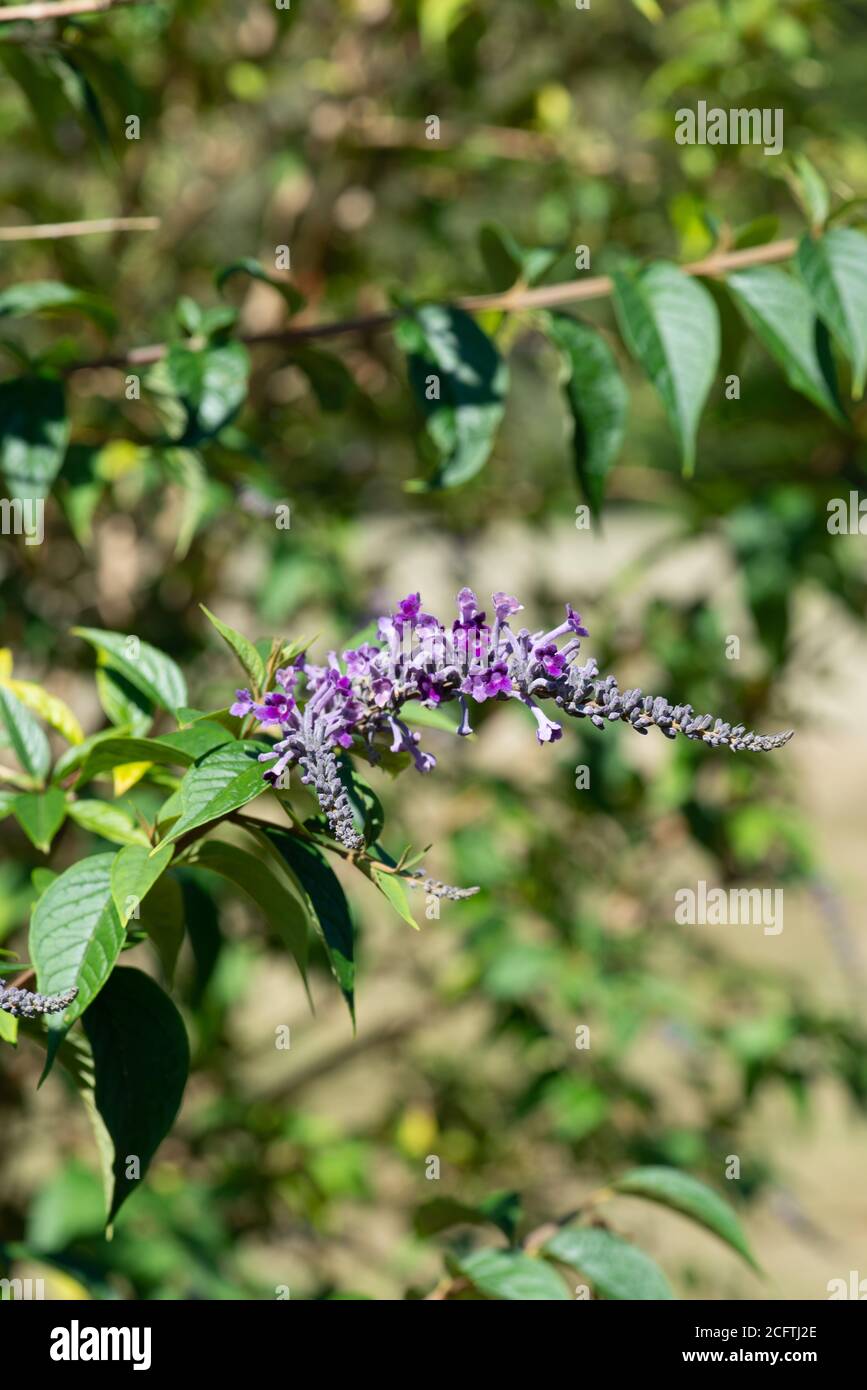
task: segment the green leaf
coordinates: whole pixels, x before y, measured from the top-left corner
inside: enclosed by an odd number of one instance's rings
[[[593,513],[598,516],[601,512],[607,477],[620,452],[624,438],[628,406],[628,393],[614,356],[598,331],[566,314],[553,313],[548,316],[549,334],[561,353],[566,373],[564,386],[573,421],[573,446],[577,476],[583,493]]]
[[[613,275],[614,306],[624,341],[637,362],[643,367],[661,399],[680,446],[685,477],[694,472],[696,437],[700,416],[717,369],[720,337],[719,320],[713,299],[705,287],[670,263],[658,262],[633,275],[620,271]]]
[[[779,220],[774,214],[765,214],[754,219],[737,229],[732,245],[734,249],[743,249],[766,244],[774,239],[778,232],[779,226]]]
[[[366,781],[356,770],[347,756],[343,754],[338,759],[338,774],[347,794],[355,828],[363,837],[367,845],[377,841],[382,831],[384,822],[384,813],[382,805],[376,794]]]
[[[296,961],[306,988],[306,970],[309,946],[307,914],[302,904],[276,872],[272,872],[267,863],[248,851],[230,843],[210,840],[197,845],[190,867],[211,870],[245,892],[261,910],[275,933],[289,948]]]
[[[57,788],[50,788],[44,792],[23,793],[16,797],[12,808],[16,818],[28,837],[37,849],[46,854],[50,851],[52,840],[64,821],[67,809],[65,795]]]
[[[237,657],[253,684],[254,690],[259,693],[264,693],[264,686],[266,678],[266,670],[264,662],[253,644],[243,635],[217,618],[204,604],[199,604],[201,610]]]
[[[1,681],[23,704],[63,736],[69,743],[76,745],[83,742],[84,734],[77,718],[64,701],[49,693],[36,683],[8,678]]]
[[[88,292],[79,290],[60,282],[46,281],[35,281],[13,285],[0,292],[0,317],[19,316],[42,313],[54,314],[75,311],[83,313],[105,329],[113,330],[116,325],[116,316],[108,300]]]
[[[164,653],[136,636],[106,630],[77,627],[71,631],[96,649],[101,664],[118,673],[155,704],[170,711],[188,703],[187,687],[183,674],[175,662]]]
[[[854,400],[862,397],[867,376],[867,235],[852,228],[835,228],[817,240],[805,236],[800,243],[797,255],[798,268],[817,312],[830,330],[853,369],[852,392]]]
[[[566,1227],[550,1238],[543,1247],[543,1254],[569,1266],[584,1277],[600,1297],[610,1300],[671,1300],[674,1296],[666,1278],[654,1261],[637,1247],[604,1229],[593,1227]]]
[[[81,769],[78,785],[116,767],[135,762],[148,762],[166,766],[188,767],[209,752],[234,741],[230,731],[210,721],[202,721],[188,728],[153,738],[124,737],[111,734],[90,746],[80,759]],[[67,772],[73,769],[77,762],[67,760],[65,766]]]
[[[292,316],[304,306],[305,299],[295,286],[285,280],[268,273],[256,259],[245,256],[231,263],[217,272],[215,282],[218,289],[222,291],[229,279],[238,274],[243,274],[269,285],[279,292],[286,302]]]
[[[410,385],[426,420],[426,439],[437,463],[431,480],[412,484],[417,491],[455,487],[476,475],[487,461],[504,412],[509,370],[493,343],[470,315],[454,307],[431,305],[414,308],[410,317],[397,324],[397,343],[407,354]]]
[[[329,965],[347,1004],[354,1024],[354,991],[355,973],[354,950],[354,928],[343,889],[321,851],[313,845],[274,826],[262,826],[262,833],[281,856],[304,898],[309,913],[323,943]]]
[[[208,506],[208,474],[201,455],[194,449],[177,447],[163,450],[162,461],[170,477],[180,485],[182,493],[181,517],[175,544],[175,559],[182,559],[187,553]]]
[[[548,248],[524,248],[507,228],[494,223],[486,223],[479,229],[479,249],[493,289],[498,292],[506,292],[519,282],[529,287],[540,280],[561,254],[556,250]]]
[[[399,877],[382,869],[372,863],[364,866],[365,870],[372,881],[387,899],[400,917],[414,929],[419,931],[419,927],[411,912],[405,888]]]
[[[45,1073],[49,1071],[61,1037],[96,997],[113,969],[122,945],[124,933],[111,896],[111,869],[115,853],[105,853],[87,857],[71,866],[48,887],[37,903],[31,919],[29,935],[29,956],[36,966],[39,992],[46,994],[56,994],[75,986],[80,993],[63,1014],[52,1016],[48,1024],[51,1035]]]
[[[5,734],[5,738],[24,770],[32,777],[41,782],[47,777],[51,763],[50,747],[46,735],[31,714],[9,690],[0,685],[0,735]]]
[[[69,438],[69,427],[62,384],[49,377],[29,376],[0,382],[0,466],[4,474],[9,495],[22,501],[44,499],[49,493],[63,462]],[[31,518],[24,518],[32,526]]]
[[[170,386],[183,405],[186,413],[186,425],[179,442],[188,445],[210,438],[234,417],[246,398],[250,363],[248,351],[241,342],[234,341],[198,349],[191,348],[181,343],[172,343],[165,359],[165,373]]]
[[[759,1268],[749,1248],[736,1216],[729,1204],[712,1189],[690,1175],[675,1169],[663,1167],[643,1167],[628,1172],[611,1185],[615,1191],[645,1198],[659,1203],[681,1213],[714,1233],[744,1258],[754,1270]]]
[[[174,854],[174,845],[162,843],[155,854],[150,853],[149,846],[136,844],[123,847],[115,857],[111,869],[110,882],[112,898],[121,922],[125,927],[130,918],[137,916],[142,902],[167,867]]]
[[[70,818],[83,829],[122,846],[141,846],[149,851],[149,841],[144,830],[127,810],[115,804],[96,799],[84,799],[70,802],[67,809]]]
[[[98,667],[95,673],[97,692],[101,705],[111,723],[136,735],[145,735],[153,723],[155,703],[144,695],[118,672],[106,667]]]
[[[138,927],[146,932],[154,946],[159,957],[166,984],[172,986],[178,957],[184,939],[185,927],[184,899],[180,883],[172,874],[164,874],[152,887],[141,905]]]
[[[476,1207],[449,1197],[435,1198],[425,1203],[416,1211],[412,1226],[418,1235],[428,1237],[452,1226],[461,1224],[482,1225],[493,1224],[503,1231],[507,1238],[512,1241],[521,1213],[521,1200],[517,1193],[506,1191],[492,1194]]]
[[[811,231],[820,232],[828,217],[830,206],[830,198],[827,186],[821,176],[807,157],[799,152],[791,159],[793,176],[789,175],[789,181],[797,199],[810,222]]]
[[[112,1155],[105,1173],[107,1216],[109,1226],[139,1179],[127,1177],[130,1158],[138,1158],[141,1178],[173,1123],[181,1102],[189,1069],[189,1047],[183,1022],[173,1003],[153,980],[134,968],[117,968],[85,1016],[84,1027],[93,1057],[95,1108],[111,1141]]]
[[[483,1249],[462,1257],[452,1257],[450,1264],[480,1292],[490,1299],[514,1301],[566,1301],[571,1297],[562,1277],[543,1260],[517,1251],[494,1249]]]
[[[839,401],[830,354],[825,353],[819,324],[807,292],[801,282],[779,268],[769,266],[751,268],[728,275],[725,283],[747,324],[782,367],[790,385],[821,408],[837,423],[845,426],[847,422]]]
[[[176,840],[190,831],[237,810],[268,789],[258,757],[267,745],[253,741],[233,742],[208,753],[186,772],[180,787],[183,812],[166,837],[166,842]]]

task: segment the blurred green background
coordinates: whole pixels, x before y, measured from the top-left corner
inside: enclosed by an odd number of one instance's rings
[[[825,1298],[827,1281],[862,1267],[867,1199],[862,1181],[867,1054],[859,1007],[865,978],[863,703],[867,688],[864,537],[828,536],[826,502],[861,486],[866,410],[857,406],[851,437],[829,426],[754,343],[720,367],[743,375],[737,404],[715,383],[701,429],[696,480],[685,483],[657,398],[630,367],[631,423],[600,532],[575,529],[576,488],[552,350],[532,331],[515,336],[507,418],[485,473],[452,494],[410,495],[418,424],[391,334],[349,337],[329,346],[350,374],[325,411],[286,347],[255,348],[250,400],[232,428],[207,447],[195,504],[149,441],[158,431],[149,405],[124,399],[122,374],[110,367],[69,376],[75,443],[90,460],[86,483],[65,468],[42,547],[0,542],[1,631],[21,677],[43,680],[74,707],[88,732],[102,722],[75,623],[137,632],[186,667],[194,705],[224,704],[236,678],[198,609],[199,601],[248,634],[320,632],[320,655],[412,589],[441,614],[462,584],[517,593],[533,627],[556,621],[568,599],[591,628],[583,649],[620,678],[761,729],[796,728],[785,751],[756,759],[581,725],[544,750],[516,712],[486,707],[471,745],[428,734],[440,766],[431,778],[370,776],[389,813],[391,843],[434,844],[427,864],[443,879],[484,889],[413,933],[382,913],[372,889],[347,883],[362,938],[358,1039],[322,974],[312,1018],[287,961],[264,944],[260,920],[234,896],[199,892],[200,931],[183,959],[179,987],[196,1061],[181,1117],[108,1243],[100,1236],[100,1190],[85,1116],[55,1077],[37,1094],[40,1057],[25,1044],[0,1058],[0,1237],[57,1297],[225,1298],[354,1294],[389,1300],[432,1286],[442,1269],[438,1245],[417,1235],[413,1215],[434,1194],[476,1201],[498,1188],[521,1190],[532,1220],[557,1216],[634,1162],[682,1165],[734,1201],[767,1279],[754,1277],[707,1234],[619,1197],[614,1219],[662,1262],[683,1298]],[[784,108],[786,150],[807,153],[842,202],[867,185],[867,29],[856,5],[774,0],[614,3],[579,12],[568,0],[350,0],[292,5],[179,3],[0,38],[3,225],[134,214],[158,215],[160,231],[1,246],[2,283],[51,278],[111,295],[122,328],[110,342],[75,319],[17,325],[3,336],[84,359],[165,338],[182,294],[212,306],[219,266],[287,244],[310,320],[387,308],[393,292],[442,298],[488,290],[476,232],[494,217],[526,244],[562,248],[548,280],[571,278],[576,244],[589,244],[595,274],[626,256],[696,258],[712,248],[705,214],[734,226],[773,216],[783,237],[803,227],[780,161],[749,148],[676,146],[673,111],[696,102]],[[784,888],[785,930],[675,926],[674,890],[696,882]],[[2,823],[0,944],[24,949],[37,853],[10,819]],[[228,290],[247,333],[280,328],[286,304],[270,286],[241,279]],[[67,823],[54,868],[105,845]],[[291,504],[291,529],[276,531],[261,498]],[[431,148],[423,123],[439,115],[444,139]],[[425,1156],[441,1156],[441,1182],[425,1180]],[[590,1052],[574,1049],[577,1025],[591,1026]],[[141,140],[124,139],[128,114],[141,116]],[[273,1048],[278,1025],[291,1026],[291,1050]],[[740,1181],[723,1178],[731,1154],[741,1157]],[[132,963],[156,968],[145,944]],[[588,317],[611,324],[605,301]]]

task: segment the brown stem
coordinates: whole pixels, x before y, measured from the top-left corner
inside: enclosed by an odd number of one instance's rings
[[[36,225],[0,227],[0,242],[13,242],[31,240],[51,240],[68,237],[124,231],[145,231],[156,230],[162,225],[159,217],[142,216],[138,217],[117,217]],[[0,19],[4,14],[0,8]]]
[[[467,296],[454,300],[456,307],[468,311],[515,311],[544,308],[608,297],[612,291],[612,282],[609,276],[595,276],[554,285],[509,290],[504,293]],[[268,332],[242,335],[241,341],[251,345],[284,344],[356,333],[363,334],[379,331],[405,315],[405,310],[395,310],[338,321],[301,325]],[[689,276],[718,276],[733,270],[790,259],[796,253],[797,243],[793,238],[735,251],[716,253],[681,268]],[[151,364],[163,358],[169,348],[165,342],[131,349],[127,353],[71,364],[66,371]],[[190,346],[203,346],[202,341],[193,339]]]
[[[40,2],[0,7],[0,24],[23,20],[38,21],[77,16],[84,14],[104,12],[125,5],[147,3],[151,0],[45,0]]]

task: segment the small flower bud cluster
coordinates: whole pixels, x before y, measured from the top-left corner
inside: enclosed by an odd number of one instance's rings
[[[62,1012],[70,1005],[77,995],[78,991],[75,987],[53,996],[47,996],[11,986],[6,987],[0,980],[0,1008],[16,1017],[29,1018]]]
[[[308,664],[304,655],[275,675],[277,688],[256,701],[247,690],[240,690],[230,712],[241,717],[252,713],[263,725],[279,727],[281,737],[260,760],[273,764],[263,776],[276,784],[285,768],[298,763],[316,792],[335,837],[350,850],[361,846],[338,770],[334,749],[355,749],[373,762],[380,761],[383,735],[393,754],[407,753],[419,772],[432,771],[437,760],[419,747],[420,739],[400,715],[411,701],[432,709],[456,701],[461,712],[456,734],[470,735],[469,702],[520,700],[534,715],[540,745],[560,740],[563,727],[544,712],[538,701],[552,701],[563,714],[589,720],[601,730],[607,722],[624,722],[642,735],[655,726],[669,739],[679,735],[736,751],[769,751],[785,745],[793,731],[762,736],[708,714],[698,716],[690,705],[671,705],[663,696],[648,696],[638,689],[620,690],[614,676],[600,677],[595,660],[577,665],[581,637],[588,635],[580,616],[567,603],[565,621],[548,631],[515,630],[510,622],[523,605],[502,591],[492,595],[492,621],[479,608],[475,594],[466,587],[457,595],[458,615],[449,628],[422,610],[418,592],[404,598],[394,613],[379,618],[376,643],[366,642],[341,654],[330,652],[325,667]]]

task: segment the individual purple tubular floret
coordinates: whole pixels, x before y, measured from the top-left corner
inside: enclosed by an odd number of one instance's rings
[[[567,603],[565,620],[550,630],[532,633],[511,623],[524,606],[503,591],[492,595],[492,619],[480,609],[474,591],[464,587],[457,596],[458,614],[449,627],[422,609],[420,593],[411,593],[377,623],[377,640],[341,653],[329,652],[326,666],[308,665],[304,656],[275,674],[277,686],[257,703],[247,690],[238,691],[232,714],[253,715],[264,725],[280,728],[281,737],[260,760],[271,764],[264,776],[274,785],[293,764],[303,768],[303,781],[313,787],[336,839],[347,849],[358,850],[364,844],[354,825],[350,804],[339,773],[337,750],[355,747],[374,762],[379,760],[376,737],[385,735],[392,753],[408,753],[419,773],[433,770],[436,759],[420,748],[420,735],[410,729],[400,714],[411,701],[432,708],[455,701],[461,711],[456,733],[472,734],[470,705],[515,698],[531,709],[540,745],[560,740],[563,726],[541,708],[540,702],[553,702],[560,716],[589,720],[598,728],[621,720],[643,735],[653,725],[670,739],[679,735],[736,751],[771,751],[790,741],[792,730],[765,736],[697,712],[688,704],[672,705],[662,696],[648,696],[638,689],[620,690],[614,676],[600,676],[595,659],[578,665],[581,638],[589,635],[579,614]]]
[[[62,1012],[70,1005],[77,995],[78,989],[73,987],[57,995],[47,996],[12,986],[6,986],[0,979],[0,1009],[16,1017],[29,1018]]]

